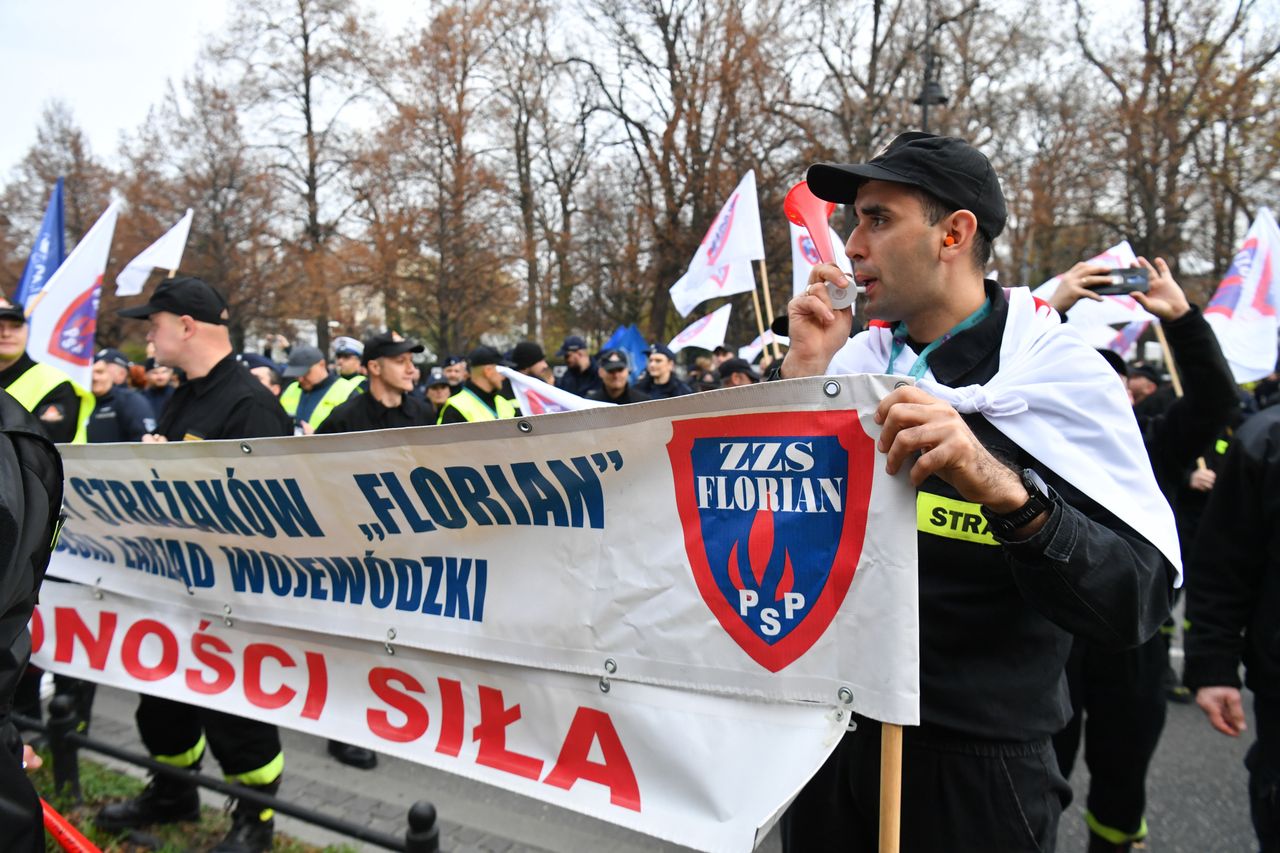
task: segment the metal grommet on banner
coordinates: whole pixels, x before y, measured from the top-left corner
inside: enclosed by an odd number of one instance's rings
[[[93,596],[95,600],[101,600],[105,597],[100,587],[101,581],[101,576],[95,579],[93,587]]]
[[[843,686],[838,689],[837,695],[840,702],[845,705],[851,705],[853,702],[853,694],[850,688]]]
[[[604,663],[604,668],[607,674],[600,677],[599,683],[599,687],[602,693],[610,693],[611,685],[608,675],[616,674],[617,670],[617,665],[615,660],[611,658],[607,658]]]
[[[396,639],[397,633],[394,628],[389,628],[386,633],[387,640],[384,644],[384,648],[387,654],[394,656],[395,654],[395,650],[391,642],[392,640]]]
[[[836,397],[840,392],[841,388],[839,383],[834,380],[829,380],[823,384],[823,392],[829,397]]]
[[[232,608],[230,604],[225,604],[223,608],[224,614],[223,620],[226,627],[233,627],[234,623],[233,619],[231,618]]]
[[[247,455],[253,453],[252,447],[247,443],[242,442],[240,445],[240,448],[243,453]]]
[[[855,731],[858,727],[852,711],[852,706],[854,699],[854,694],[850,688],[846,686],[841,686],[837,692],[837,696],[840,703],[848,708],[848,723],[846,727],[848,731]],[[838,722],[844,719],[845,710],[839,708],[836,713],[836,719]]]
[[[528,420],[520,420],[517,424],[518,429],[522,432],[528,434],[533,431],[533,426]]]

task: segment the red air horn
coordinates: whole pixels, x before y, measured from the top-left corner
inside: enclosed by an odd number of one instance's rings
[[[784,213],[790,222],[805,227],[821,261],[828,264],[835,264],[835,256],[830,237],[830,228],[828,221],[836,205],[816,197],[809,188],[806,181],[800,181],[789,190],[784,200]],[[849,287],[841,287],[828,283],[827,287],[834,309],[851,306],[859,289],[850,280]]]

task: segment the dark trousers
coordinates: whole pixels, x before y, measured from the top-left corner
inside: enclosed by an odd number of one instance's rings
[[[1262,853],[1280,853],[1280,700],[1255,695],[1255,720],[1256,740],[1245,757],[1245,765],[1249,772],[1249,787],[1252,819]]]
[[[136,719],[143,744],[153,756],[170,758],[188,754],[197,747],[203,734],[226,777],[257,785],[270,784],[280,773],[263,773],[282,753],[277,726],[234,716],[221,712],[142,694],[136,714]],[[179,761],[178,766],[189,766],[191,762]],[[192,762],[200,756],[193,755]]]
[[[905,728],[902,783],[901,843],[902,853],[993,853],[1054,851],[1060,814],[1071,800],[1071,790],[1059,773],[1048,738],[1032,742],[999,742],[974,739],[926,726]],[[880,723],[858,717],[858,730],[846,734],[832,756],[802,791],[782,818],[783,850],[787,853],[874,853],[878,848]]]
[[[1101,648],[1077,638],[1066,668],[1074,717],[1053,740],[1061,774],[1069,779],[1083,733],[1085,762],[1090,771],[1090,787],[1086,803],[1090,831],[1116,844],[1144,837],[1145,786],[1147,770],[1165,724],[1166,706],[1162,681],[1167,663],[1166,642],[1158,635],[1138,648],[1120,651]]]

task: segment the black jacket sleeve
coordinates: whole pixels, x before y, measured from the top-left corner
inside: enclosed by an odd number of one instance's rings
[[[1240,686],[1239,663],[1246,661],[1249,685],[1259,692],[1280,693],[1280,571],[1275,548],[1280,537],[1276,522],[1280,512],[1280,408],[1273,407],[1251,418],[1242,427],[1227,454],[1204,514],[1188,568],[1186,663],[1184,682],[1192,689],[1208,686]]]
[[[1140,424],[1155,473],[1166,496],[1174,496],[1183,471],[1199,456],[1204,454],[1220,431],[1231,422],[1239,406],[1234,379],[1211,328],[1199,310],[1193,307],[1186,315],[1163,325],[1183,385],[1184,395],[1175,401],[1162,413],[1146,419]]]
[[[117,393],[117,407],[122,441],[140,441],[144,434],[154,432],[156,425],[151,406],[141,394],[134,392]]]
[[[246,438],[287,436],[293,434],[292,420],[274,398],[256,395],[244,400],[230,412],[224,427],[224,438]]]

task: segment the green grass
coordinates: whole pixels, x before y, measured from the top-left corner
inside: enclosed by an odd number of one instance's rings
[[[163,853],[185,853],[189,851],[207,850],[219,842],[229,829],[231,816],[219,808],[203,807],[201,821],[148,827],[144,832],[159,842],[159,847],[145,846],[130,842],[122,836],[102,831],[94,825],[92,818],[102,806],[111,801],[130,798],[140,792],[146,783],[82,757],[80,761],[80,781],[83,800],[78,803],[66,792],[55,792],[51,758],[47,752],[41,752],[44,766],[30,775],[38,793],[91,841],[106,853],[133,853],[146,850],[157,850]],[[322,848],[300,842],[276,831],[273,850],[279,853],[342,853],[356,850],[348,845]],[[61,848],[50,839],[46,839],[47,853],[61,853]],[[206,791],[201,796],[206,799],[216,795]]]

